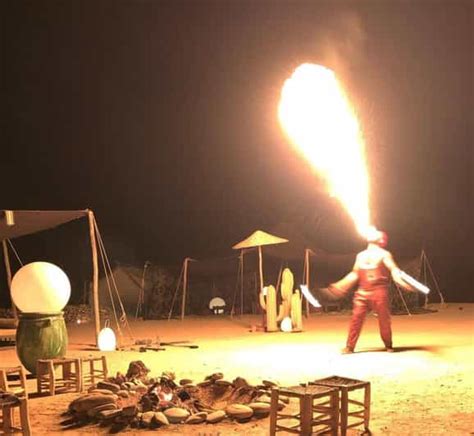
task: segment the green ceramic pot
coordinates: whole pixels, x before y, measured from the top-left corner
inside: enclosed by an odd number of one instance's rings
[[[63,311],[59,313],[19,313],[19,323],[16,335],[16,342],[17,354],[21,362],[27,370],[34,374],[36,373],[36,363],[38,359],[51,359],[65,356],[67,350],[68,340],[67,331],[63,315]]]

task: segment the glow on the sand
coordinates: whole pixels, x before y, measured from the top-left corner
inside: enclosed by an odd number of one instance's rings
[[[283,84],[279,108],[279,119],[285,131],[293,143],[314,168],[327,182],[329,192],[341,202],[352,218],[360,234],[366,236],[370,223],[368,178],[364,153],[364,143],[357,118],[334,73],[328,68],[314,64],[303,64],[296,69],[291,77]]]

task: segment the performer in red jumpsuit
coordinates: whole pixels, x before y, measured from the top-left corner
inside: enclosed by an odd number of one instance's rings
[[[380,335],[387,351],[393,353],[389,298],[389,289],[390,277],[403,288],[409,291],[415,290],[400,278],[400,270],[395,262],[391,253],[384,249],[388,240],[386,232],[374,231],[373,235],[368,239],[368,247],[357,255],[353,270],[341,280],[331,285],[328,289],[335,295],[344,293],[358,281],[358,286],[353,299],[353,312],[350,324],[346,345],[342,352],[346,354],[353,352],[360,334],[366,314],[369,309],[373,310],[378,316]]]

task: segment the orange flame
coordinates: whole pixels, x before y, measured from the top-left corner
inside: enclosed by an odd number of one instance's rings
[[[367,173],[364,152],[364,144],[358,121],[333,71],[323,66],[312,64],[304,64],[299,66],[284,84],[279,105],[279,119],[284,129],[296,147],[326,181],[331,194],[339,199],[352,218],[360,234],[366,237],[370,225],[368,174]]]

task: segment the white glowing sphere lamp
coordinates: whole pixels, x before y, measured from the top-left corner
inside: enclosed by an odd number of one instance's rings
[[[116,349],[116,337],[114,331],[109,327],[105,327],[99,332],[98,339],[98,347],[100,351],[115,351]]]
[[[215,315],[223,314],[225,309],[226,304],[224,300],[220,297],[215,297],[210,300],[209,304],[209,308]]]
[[[283,332],[291,332],[292,330],[292,321],[290,317],[284,317],[281,322],[280,327]]]
[[[69,279],[63,270],[54,264],[46,262],[34,262],[21,267],[14,276],[11,283],[11,296],[14,303],[23,313],[57,313],[61,312],[68,302],[71,294],[71,287]]]

